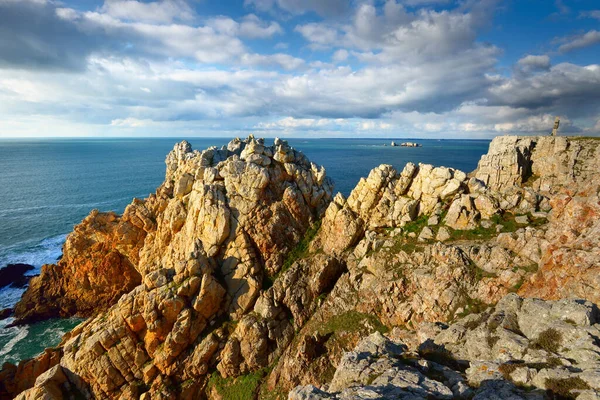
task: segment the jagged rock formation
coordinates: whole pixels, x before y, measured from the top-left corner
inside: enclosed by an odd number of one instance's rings
[[[297,335],[300,339],[287,348],[267,380],[269,390],[279,389],[285,393],[295,385],[324,384],[343,354],[359,337],[376,328],[372,318],[387,326],[416,326],[429,321],[447,321],[497,302],[508,293],[517,292],[524,296],[551,299],[578,297],[597,302],[600,243],[598,238],[597,197],[600,184],[598,171],[588,166],[597,164],[598,142],[558,138],[525,138],[532,148],[527,158],[519,157],[518,137],[500,137],[491,142],[489,155],[484,157],[470,179],[459,171],[423,165],[407,165],[401,173],[388,166],[381,166],[360,182],[347,200],[338,194],[327,210],[320,233],[311,246],[345,260],[349,272],[341,277],[326,300]],[[489,187],[479,179],[489,171],[490,159],[512,171],[522,171],[525,164],[539,175],[531,175],[525,185],[500,185]],[[319,326],[340,316],[360,315],[358,323],[365,325],[358,334],[351,328],[341,328],[328,338],[319,338]],[[308,361],[299,357],[305,339],[313,342],[317,339],[320,356]],[[538,163],[550,166],[557,160],[575,160],[582,167],[558,174],[556,168],[538,167]],[[486,182],[508,179],[498,174]],[[550,146],[555,141],[564,144]]]
[[[68,237],[63,248],[63,258],[55,265],[43,265],[40,275],[31,279],[27,290],[15,308],[15,317],[22,323],[58,316],[66,317],[76,314],[86,316],[103,309],[115,303],[121,295],[129,292],[141,282],[141,277],[136,268],[139,258],[139,251],[143,245],[146,234],[154,229],[153,221],[147,216],[148,212],[144,202],[136,201],[126,209],[122,218],[113,213],[101,213],[95,210],[78,225]]]
[[[360,398],[371,396],[463,397],[487,398],[493,389],[506,396],[523,396],[523,391],[507,381],[518,379],[495,375],[490,385],[477,379],[479,361],[510,360],[531,364],[548,355],[541,352],[509,352],[503,347],[532,346],[541,333],[528,325],[534,306],[543,311],[547,326],[562,332],[560,310],[571,309],[577,337],[596,334],[597,310],[589,303],[553,303],[519,298],[509,293],[552,300],[574,296],[598,303],[600,254],[598,142],[584,139],[498,137],[472,174],[450,168],[408,164],[401,172],[384,164],[362,179],[347,199],[339,194],[332,200],[332,187],[323,170],[278,139],[272,147],[252,137],[233,141],[225,148],[193,152],[188,142],[179,143],[168,156],[166,180],[154,196],[136,204],[135,215],[144,214],[149,224],[132,223],[145,237],[142,245],[121,249],[112,232],[106,240],[130,261],[142,283],[120,297],[108,310],[94,316],[66,335],[51,363],[41,364],[40,358],[3,369],[0,379],[9,394],[34,386],[23,396],[34,396],[46,387],[76,388],[81,395],[102,398],[227,398],[230,389],[248,383],[247,394],[265,398],[285,398],[290,390],[299,398]],[[423,360],[427,347],[412,355],[378,335],[360,345],[356,353],[343,355],[372,332],[389,333],[413,348],[432,338],[434,355],[441,345],[464,361],[450,366]],[[509,335],[494,323],[500,313],[518,321],[518,337]],[[582,369],[586,374],[565,377],[578,384],[594,374],[591,364],[584,368],[561,361],[563,366]],[[55,370],[56,379],[35,381],[37,376],[58,363],[65,377]],[[49,285],[73,278],[58,276],[40,280]],[[572,346],[563,358],[584,361]],[[533,387],[547,389],[543,382],[528,371]],[[100,273],[94,260],[87,274]],[[447,338],[461,326],[467,326],[462,334]],[[106,254],[98,251],[88,256],[93,260]],[[496,311],[480,312],[498,302]],[[41,300],[46,291],[32,288]],[[97,235],[92,227],[82,237]],[[581,398],[591,398],[591,388]],[[478,353],[463,354],[464,348]]]
[[[450,326],[425,324],[419,332],[412,332],[411,337],[420,339],[408,346],[375,333],[362,340],[353,351],[343,355],[330,382],[320,390],[313,385],[299,386],[291,391],[289,400],[398,398],[403,399],[443,399],[462,398],[485,399],[525,399],[562,398],[592,399],[600,397],[600,313],[593,303],[565,300],[555,302],[521,298],[513,294],[503,298],[494,308],[462,318]],[[410,336],[406,331],[401,336]]]
[[[320,218],[331,198],[332,186],[323,169],[309,162],[306,157],[279,140],[272,146],[265,146],[263,141],[250,137],[247,141],[234,140],[225,148],[193,151],[187,142],[179,143],[167,157],[167,172],[164,184],[145,202],[135,201],[127,210],[143,207],[148,220],[143,247],[127,247],[142,283],[124,295],[106,312],[88,320],[64,337],[60,366],[80,380],[76,384],[81,392],[100,398],[137,397],[144,391],[155,397],[179,395],[202,388],[214,354],[228,339],[229,333],[222,321],[238,319],[253,307],[266,279],[279,272],[285,256],[303,236],[311,224]],[[123,220],[130,222],[140,213],[126,213],[123,218],[92,213],[69,238],[65,248],[66,257],[59,265],[73,268],[72,261],[78,259],[77,249],[100,249],[101,259],[108,240],[121,234]],[[32,285],[31,291],[44,301],[48,291],[37,287],[44,285],[52,287],[58,282],[58,294],[63,287],[61,279],[77,279],[77,274],[65,273],[58,277],[42,275]],[[87,271],[103,276],[102,264],[93,263]],[[79,246],[76,241],[85,239],[95,243]],[[90,260],[97,260],[97,254],[86,254]],[[12,378],[19,382],[23,377],[17,373]],[[182,383],[194,381],[183,390]],[[118,246],[130,243],[117,240]],[[85,287],[78,290],[91,295]]]

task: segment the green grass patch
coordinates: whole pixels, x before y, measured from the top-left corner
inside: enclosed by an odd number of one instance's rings
[[[573,137],[569,137],[567,138],[571,141],[600,141],[600,137],[582,136],[575,136]]]
[[[379,332],[383,334],[390,330],[376,317],[374,315],[362,313],[352,310],[336,315],[323,324],[317,330],[320,334],[325,335],[330,333],[345,332],[352,332],[371,333],[375,331]],[[373,329],[369,329],[370,326]]]
[[[429,216],[424,214],[419,217],[415,220],[408,223],[402,228],[404,233],[414,233],[418,234],[427,224],[429,217]]]
[[[303,238],[287,255],[279,272],[273,276],[265,276],[263,283],[263,289],[265,290],[271,287],[276,279],[283,273],[289,269],[297,260],[304,258],[309,254],[309,245],[316,236],[321,226],[321,219],[307,229]]]
[[[449,351],[439,345],[438,347],[432,348],[428,347],[425,349],[420,349],[418,352],[421,357],[425,359],[445,366],[458,371],[465,372],[469,365],[466,363],[459,362]]]
[[[294,262],[305,257],[308,254],[309,246],[312,241],[316,236],[319,230],[321,225],[321,221],[320,220],[308,228],[302,240],[298,243],[296,247],[289,252],[282,266],[280,274],[288,270]]]
[[[511,380],[510,375],[516,370],[521,367],[524,367],[524,363],[510,362],[511,363],[507,363],[501,364],[498,368],[499,372],[502,374],[505,379],[510,381]]]
[[[500,337],[498,336],[492,335],[488,335],[486,338],[487,343],[490,348],[493,348],[500,339]]]
[[[462,305],[463,311],[457,314],[455,314],[453,320],[459,319],[464,317],[470,314],[480,314],[488,308],[488,305],[480,300],[471,298],[467,296],[465,301]]]
[[[252,373],[233,378],[222,378],[218,371],[213,372],[209,380],[207,388],[207,394],[214,390],[224,399],[233,400],[252,400],[256,398],[259,386],[262,380],[266,375],[268,369],[265,368]]]

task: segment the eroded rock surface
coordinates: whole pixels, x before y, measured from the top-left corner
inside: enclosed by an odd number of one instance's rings
[[[139,260],[139,252],[143,245],[147,232],[153,231],[154,225],[144,201],[134,201],[126,210],[122,217],[112,213],[102,213],[95,210],[78,225],[68,237],[63,247],[63,256],[57,264],[43,265],[40,275],[31,279],[27,290],[15,307],[15,317],[22,323],[58,316],[65,317],[77,314],[85,316],[107,308],[118,300],[120,296],[130,291],[141,283],[141,277],[136,268]]]
[[[167,177],[155,195],[144,201],[134,201],[121,218],[112,214],[92,213],[69,237],[65,246],[65,256],[57,266],[47,267],[20,304],[21,311],[38,302],[42,308],[51,300],[63,296],[66,302],[71,295],[95,296],[107,283],[91,286],[100,279],[114,279],[124,285],[123,273],[115,269],[126,261],[138,277],[137,286],[123,289],[122,295],[106,301],[115,304],[105,312],[89,319],[65,336],[61,345],[60,366],[79,378],[95,398],[137,398],[144,393],[155,398],[170,398],[198,392],[206,384],[207,374],[223,348],[235,347],[237,339],[249,340],[255,327],[247,320],[267,278],[279,273],[285,256],[303,237],[308,228],[322,216],[331,198],[332,186],[323,169],[308,161],[306,157],[278,139],[273,146],[266,146],[262,140],[250,137],[246,140],[235,139],[226,147],[195,152],[187,142],[179,143],[167,157]],[[247,358],[247,367],[236,366],[238,374],[254,369],[268,362],[251,342],[250,356],[241,345],[241,354]],[[231,335],[224,321],[239,320],[240,336]],[[336,274],[337,269],[325,260],[323,269],[317,269],[316,274]],[[76,292],[70,287],[76,278],[88,282]],[[83,258],[88,262],[81,271],[71,271]],[[85,313],[86,309],[76,302],[71,312]],[[322,289],[317,277],[313,287],[316,297]],[[38,311],[36,315],[48,315],[50,311]],[[30,316],[24,311],[20,313],[26,321]]]
[[[113,306],[89,319],[64,337],[54,362],[27,375],[6,366],[0,378],[12,394],[33,386],[38,375],[58,364],[81,391],[97,398],[224,398],[243,387],[247,396],[263,398],[298,398],[537,398],[567,382],[576,388],[570,397],[595,398],[597,362],[597,313],[600,242],[597,142],[583,139],[498,137],[472,174],[450,168],[408,164],[401,171],[384,164],[362,179],[347,199],[339,193],[332,199],[332,185],[321,168],[279,139],[271,147],[254,137],[232,141],[227,147],[195,151],[184,141],[168,155],[166,180],[152,197],[134,203],[137,218],[130,221],[144,237],[142,245],[121,246],[114,232],[95,240],[99,249],[113,248],[129,261],[142,283],[105,303]],[[106,250],[90,252],[89,276],[98,272]],[[97,238],[96,231],[118,232],[118,228],[85,228],[83,237]],[[44,282],[67,282],[70,271],[66,269]],[[558,347],[543,348],[544,335]],[[117,227],[130,217],[113,217]],[[17,376],[28,382],[16,387]],[[519,385],[535,387],[527,393]]]
[[[400,342],[395,342],[377,332],[367,337],[350,352],[344,353],[330,382],[318,388],[313,385],[298,386],[290,392],[289,399],[364,399],[383,398],[430,399],[471,398],[475,399],[506,398],[516,399],[573,398],[587,399],[600,397],[600,341],[600,314],[597,307],[590,302],[570,300],[550,301],[521,297],[512,294],[503,298],[495,307],[478,314],[472,314],[449,326],[442,325],[434,326],[424,325],[422,331],[411,334],[424,340],[412,349]]]

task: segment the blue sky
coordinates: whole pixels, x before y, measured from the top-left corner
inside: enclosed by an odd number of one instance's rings
[[[242,136],[252,133],[263,136],[358,137],[487,138],[502,134],[547,134],[556,115],[560,115],[564,134],[600,135],[600,3],[596,0],[363,0],[241,0],[237,1],[175,0],[142,1],[130,0],[0,0],[0,137],[59,136]]]

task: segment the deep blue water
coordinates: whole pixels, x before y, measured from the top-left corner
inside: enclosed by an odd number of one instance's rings
[[[165,170],[164,157],[180,139],[67,139],[21,140],[0,139],[0,269],[9,263],[22,262],[34,265],[37,272],[42,264],[55,262],[61,253],[61,246],[67,233],[93,209],[123,211],[134,197],[146,197],[163,181]],[[422,143],[424,147],[414,148],[390,147],[391,139],[288,139],[290,145],[304,152],[313,162],[325,166],[328,174],[336,183],[336,190],[348,195],[360,178],[367,175],[371,169],[383,163],[390,164],[400,169],[408,162],[418,162],[449,166],[469,172],[475,168],[481,155],[487,152],[489,141],[447,140],[410,140]],[[29,327],[4,329],[9,320],[0,321],[0,363],[34,355],[45,347],[55,345],[60,335],[50,333],[69,330],[75,320],[58,321]],[[23,290],[6,288],[0,291],[0,308],[13,307]],[[195,149],[225,145],[229,138],[187,138]]]

